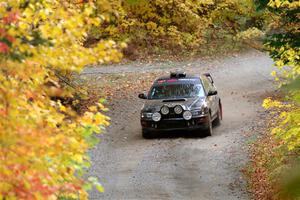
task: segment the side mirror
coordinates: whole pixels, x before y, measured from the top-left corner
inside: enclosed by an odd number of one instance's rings
[[[147,95],[145,93],[141,93],[137,96],[141,99],[147,99]]]
[[[206,76],[209,81],[213,84],[214,84],[213,78],[212,77],[210,73],[205,73],[202,75]]]
[[[217,94],[217,90],[213,90],[215,91],[210,91],[208,92],[208,96],[218,95]]]

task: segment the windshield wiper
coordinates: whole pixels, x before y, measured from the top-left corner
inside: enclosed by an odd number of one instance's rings
[[[178,99],[166,99],[161,102],[175,102],[182,101],[186,101],[186,99],[185,98],[182,98]]]

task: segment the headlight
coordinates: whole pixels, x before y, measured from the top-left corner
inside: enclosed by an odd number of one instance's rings
[[[209,108],[207,106],[203,106],[205,107],[202,107],[201,112],[202,110],[202,114],[205,114],[209,112]]]
[[[152,120],[156,122],[160,121],[161,117],[161,114],[157,112],[152,115]]]
[[[161,109],[161,113],[164,115],[167,115],[169,112],[169,108],[167,106],[163,106]]]
[[[200,110],[195,110],[191,111],[193,116],[206,115],[204,114],[208,113],[208,109],[204,109],[204,108]]]
[[[199,110],[196,110],[192,111],[192,113],[193,116],[198,116],[204,114],[204,111]]]
[[[151,120],[152,114],[153,113],[141,113],[141,118],[150,118]]]
[[[183,110],[181,106],[180,105],[176,105],[178,106],[175,106],[174,111],[176,114],[181,114]]]
[[[184,111],[183,116],[184,119],[186,120],[190,120],[192,117],[192,113],[189,111]]]

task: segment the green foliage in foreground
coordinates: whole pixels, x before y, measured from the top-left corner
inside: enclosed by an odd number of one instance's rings
[[[264,0],[259,0],[258,3],[260,9],[267,9],[276,15],[280,19],[271,34],[266,38],[265,46],[274,60],[278,71],[273,73],[280,85],[287,93],[286,100],[285,102],[272,101],[271,99],[266,99],[263,105],[267,108],[273,107],[280,109],[284,108],[280,115],[280,123],[271,132],[283,141],[283,146],[286,146],[293,159],[288,161],[287,163],[281,162],[278,166],[278,171],[281,175],[282,173],[281,180],[284,186],[280,192],[280,196],[283,196],[284,199],[296,199],[300,197],[300,173],[291,173],[294,175],[282,178],[288,171],[299,171],[299,161],[297,162],[300,158],[299,152],[300,146],[300,31],[300,1],[272,0],[268,1]]]

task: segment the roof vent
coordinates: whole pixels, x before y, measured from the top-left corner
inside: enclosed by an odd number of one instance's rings
[[[182,78],[186,77],[186,73],[184,72],[176,71],[174,72],[170,72],[170,78]]]

